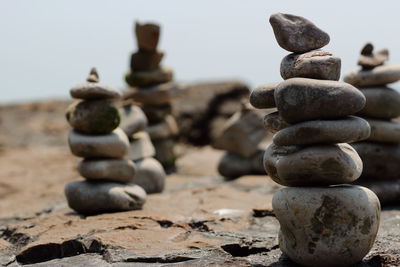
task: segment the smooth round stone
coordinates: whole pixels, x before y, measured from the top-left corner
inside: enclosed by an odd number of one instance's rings
[[[135,177],[134,183],[140,186],[149,194],[162,192],[164,190],[165,184],[166,175],[164,170],[162,166],[156,159],[152,158],[146,158],[141,160],[135,161],[137,167],[137,171]]]
[[[175,168],[175,162],[177,158],[177,157],[174,150],[175,145],[175,141],[174,140],[169,138],[170,139],[162,139],[154,140],[153,144],[154,144],[155,149],[156,153],[155,157],[162,165],[167,172],[168,173],[174,170]]]
[[[292,53],[283,58],[281,62],[280,69],[281,77],[285,80],[290,78],[299,77],[316,79],[327,80],[333,80],[337,81],[340,77],[341,63],[341,59],[332,55],[332,53],[324,51],[319,50],[315,50],[302,54]]]
[[[361,261],[373,246],[378,231],[380,219],[380,204],[378,199],[372,191],[366,188],[358,186],[342,185],[338,186],[307,188],[292,187],[280,189],[273,197],[272,204],[274,212],[280,224],[279,241],[279,246],[282,252],[295,262],[305,266],[348,266]]]
[[[252,91],[250,95],[250,104],[256,108],[261,109],[269,108],[273,108],[276,107],[274,96],[275,88],[280,84],[278,83],[269,83],[257,87],[253,90]]]
[[[123,158],[127,154],[129,146],[129,141],[127,137],[123,131],[119,127],[111,133],[106,135],[100,135],[92,136],[81,134],[73,130],[69,132],[68,141],[71,152],[76,156],[80,157],[89,158]]]
[[[364,70],[365,69],[372,69],[376,67],[384,64],[384,62],[388,60],[389,56],[389,51],[386,49],[382,49],[375,52],[372,52],[374,48],[372,44],[368,43],[362,48],[361,54],[358,61],[358,65],[362,66]]]
[[[395,122],[378,120],[368,119],[368,123],[369,123],[371,128],[371,132],[370,137],[366,140],[371,141],[390,143],[400,143],[400,123]]]
[[[301,122],[290,126],[277,132],[273,137],[273,142],[279,146],[301,145],[320,144],[349,143],[366,139],[370,136],[370,127],[367,121],[358,117],[350,116],[346,118],[334,120],[318,120]]]
[[[157,69],[164,55],[162,52],[154,51],[155,52],[139,51],[133,54],[132,53],[130,65],[132,71],[151,71]]]
[[[285,128],[291,126],[287,122],[283,120],[281,116],[279,116],[279,112],[273,112],[269,114],[268,114],[264,117],[263,122],[264,128],[271,132],[271,133],[275,133]]]
[[[381,143],[371,142],[358,142],[350,145],[356,150],[363,162],[363,171],[360,180],[371,180],[375,181],[382,180],[390,180],[399,179],[400,169],[400,145],[394,144]]]
[[[218,171],[220,175],[228,179],[234,179],[246,175],[266,174],[263,165],[263,157],[264,151],[260,150],[250,157],[244,157],[238,154],[227,152],[222,156],[218,164]]]
[[[317,27],[314,23],[303,17],[289,14],[276,13],[276,14],[271,15],[269,21],[273,29],[275,37],[279,45],[284,49],[288,51],[298,53],[302,53],[320,48],[328,44],[330,40],[329,35],[325,32]]]
[[[344,143],[342,144],[318,145],[309,147],[293,146],[277,146],[273,144],[268,147],[264,155],[264,166],[267,172],[276,183],[286,186],[315,186],[330,185],[346,183],[350,183],[357,179],[361,174],[363,167],[363,163],[355,150],[349,145]]]
[[[369,88],[361,89],[360,90],[366,98],[366,103],[363,109],[357,113],[357,115],[381,119],[388,119],[395,118],[400,116],[400,93],[393,89],[386,87]]]
[[[382,206],[384,205],[391,204],[395,204],[399,203],[400,199],[400,179],[396,180],[382,181],[367,181],[365,182],[357,180],[357,184],[368,188],[376,194]]]
[[[150,136],[151,140],[164,139],[176,136],[178,135],[179,131],[177,123],[175,119],[172,115],[167,115],[164,121],[158,123],[147,127],[147,131]]]
[[[125,77],[126,82],[131,86],[135,86],[144,87],[150,86],[171,81],[173,78],[173,73],[171,69],[166,67],[162,67],[152,71],[128,72]]]
[[[384,65],[376,67],[371,70],[355,70],[348,73],[344,76],[344,82],[351,84],[357,87],[365,87],[383,85],[389,84],[400,80],[400,65]]]
[[[136,169],[135,165],[132,161],[125,159],[84,159],[78,166],[78,170],[79,174],[89,180],[105,180],[125,183],[132,182],[135,176]]]
[[[133,105],[126,105],[119,109],[120,116],[121,118],[121,122],[119,126],[125,133],[128,136],[130,136],[145,129],[146,129],[147,125],[148,125],[148,121],[145,114],[144,113],[141,108],[138,107]]]
[[[351,115],[361,110],[364,106],[366,101],[364,95],[357,89],[349,84],[341,82],[324,80],[320,80],[304,78],[291,78],[279,84],[275,91],[275,100],[280,116],[289,123],[293,123],[310,120],[339,118],[344,116]]]
[[[141,209],[147,198],[146,193],[140,186],[132,184],[124,184],[108,182],[75,181],[66,185],[65,192],[69,207],[82,214],[93,214],[109,212],[134,210]]]
[[[79,84],[75,86],[70,89],[70,95],[74,98],[89,100],[98,99],[108,99],[117,98],[121,97],[122,94],[117,90],[106,85],[104,85],[97,83],[87,83],[83,84]]]
[[[67,110],[66,115],[67,120],[71,126],[77,131],[86,134],[91,134],[95,135],[102,134],[107,134],[111,132],[119,126],[120,120],[120,115],[117,108],[115,107],[113,102],[106,100],[90,100],[88,101],[78,101],[69,106]]]
[[[144,131],[142,131],[134,134],[130,139],[130,145],[128,153],[126,157],[127,158],[134,161],[148,157],[152,157],[156,154],[155,149],[151,141],[150,137],[148,133]]]

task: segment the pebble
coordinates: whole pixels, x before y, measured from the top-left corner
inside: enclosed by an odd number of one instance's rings
[[[157,47],[159,39],[160,33],[160,27],[159,25],[150,23],[146,24],[141,24],[137,22],[135,24],[135,33],[137,40],[139,50],[146,51],[155,51]]]
[[[164,170],[162,166],[156,159],[150,157],[146,158],[136,161],[135,162],[137,169],[136,176],[134,182],[136,184],[143,188],[148,194],[157,193],[164,191],[166,175]]]
[[[302,145],[337,143],[349,143],[366,139],[370,136],[370,127],[367,121],[358,117],[350,116],[346,118],[333,120],[322,120],[308,121],[297,123],[279,131],[273,137],[273,142],[279,146]]]
[[[368,189],[360,186],[341,185],[327,187],[305,188],[294,187],[282,189],[275,193],[272,202],[274,212],[281,226],[279,236],[279,246],[283,253],[296,263],[306,266],[350,266],[362,260],[372,247],[379,227],[380,217],[380,202],[374,193]]]
[[[134,87],[138,86],[139,87],[146,87],[153,86],[157,84],[165,83],[170,82],[173,78],[173,73],[171,69],[165,67],[161,67],[157,69],[152,71],[130,72],[127,73],[125,77],[126,82],[131,86]]]
[[[132,161],[125,159],[86,159],[81,161],[78,167],[79,174],[89,180],[105,180],[126,183],[132,182],[135,176],[136,169],[135,165]]]
[[[130,140],[130,144],[127,156],[128,159],[133,160],[137,160],[149,157],[153,157],[155,154],[155,149],[153,145],[147,132],[143,131],[142,131],[133,135]]]
[[[229,180],[237,178],[242,176],[249,175],[254,175],[261,174],[265,175],[265,171],[263,165],[263,158],[264,150],[258,150],[255,154],[248,158],[240,155],[229,152],[225,152],[221,158],[218,164],[218,170],[219,174]]]
[[[136,106],[132,105],[128,105],[124,106],[119,109],[119,113],[121,118],[121,122],[119,126],[125,133],[128,137],[130,137],[134,134],[140,131],[142,131],[147,128],[148,122],[146,116],[142,110],[142,109]]]
[[[372,118],[385,119],[390,119],[395,118],[400,116],[400,93],[393,89],[386,87],[375,87],[371,88],[365,88],[360,89],[366,98],[366,104],[362,110],[356,114],[358,115]]]
[[[76,156],[80,157],[89,158],[123,158],[128,151],[129,146],[129,142],[127,137],[123,131],[119,128],[116,128],[112,133],[105,135],[100,135],[92,136],[81,134],[73,130],[69,132],[68,141],[71,152]]]
[[[132,54],[131,58],[130,67],[132,71],[152,71],[157,69],[164,55],[162,52],[151,52],[139,51],[137,52]]]
[[[175,119],[172,115],[167,115],[164,120],[164,121],[151,125],[147,127],[147,131],[150,136],[151,140],[162,139],[173,137],[178,135],[179,131],[177,123]]]
[[[65,190],[65,195],[66,195],[69,207],[82,214],[95,214],[107,212],[124,211],[141,209],[147,198],[146,193],[140,186],[132,184],[126,184],[102,182],[101,183],[86,181],[75,181],[66,185]]]
[[[117,90],[108,86],[97,83],[93,83],[89,82],[91,83],[79,84],[75,86],[70,89],[70,93],[71,97],[79,99],[91,100],[96,99],[109,99],[118,98],[122,96],[122,94]]]
[[[285,128],[291,126],[287,122],[283,120],[281,116],[279,116],[279,112],[273,112],[269,114],[268,114],[264,117],[263,122],[264,128],[271,132],[271,133],[275,133]]]
[[[236,112],[224,125],[221,131],[217,134],[212,142],[212,146],[217,149],[228,151],[245,157],[249,157],[257,152],[259,143],[266,137],[266,132],[262,126],[262,117],[253,110],[241,110],[243,111]]]
[[[279,84],[275,91],[275,99],[280,116],[289,123],[294,123],[308,120],[337,118],[353,114],[359,111],[364,107],[366,100],[363,94],[357,89],[349,84],[341,82],[324,80],[319,80],[304,78],[291,78]]]
[[[392,180],[399,179],[400,167],[400,145],[384,143],[368,142],[363,141],[351,144],[352,147],[356,150],[363,162],[363,170],[362,175],[359,181],[366,180],[380,181],[383,180]]]
[[[357,179],[361,174],[363,167],[362,161],[354,149],[349,145],[345,143],[341,144],[317,145],[308,147],[294,146],[277,146],[273,144],[269,146],[265,152],[264,159],[264,166],[267,172],[275,182],[285,186],[319,186],[346,183],[350,183]]]
[[[280,67],[280,71],[281,75],[284,80],[291,78],[298,77],[317,79],[326,80],[333,80],[337,81],[340,77],[341,63],[341,59],[332,55],[332,53],[320,50],[315,50],[302,54],[298,54],[294,53],[290,54],[283,58]]]
[[[400,80],[400,65],[384,65],[376,67],[371,70],[355,70],[348,73],[344,76],[344,82],[351,84],[357,87],[368,87],[384,85],[392,83]]]
[[[390,143],[400,143],[400,124],[395,122],[378,120],[368,119],[368,123],[369,123],[371,128],[371,132],[370,137],[366,140],[371,141]]]
[[[278,83],[268,83],[257,87],[253,90],[252,91],[250,95],[250,104],[254,107],[260,109],[275,108],[276,106],[274,96],[275,88],[280,84]]]
[[[154,140],[153,144],[154,144],[155,149],[156,153],[155,158],[161,163],[164,168],[168,173],[174,170],[175,168],[175,162],[177,158],[175,152],[174,153],[175,142],[173,139],[169,138],[170,139],[162,139]]]
[[[155,85],[145,89],[134,90],[130,92],[128,96],[137,102],[142,103],[146,105],[148,104],[153,105],[160,105],[170,103],[174,99],[180,97],[185,91],[184,87],[173,82],[166,83]]]
[[[277,13],[272,15],[271,14],[269,21],[273,29],[275,37],[279,45],[284,49],[288,51],[298,53],[302,53],[317,49],[329,44],[330,38],[328,34],[320,29],[313,23],[307,19],[303,17],[290,14]]]
[[[113,102],[108,100],[89,100],[85,101],[77,101],[68,107],[66,114],[67,120],[72,127],[77,131],[86,134],[91,134],[95,135],[102,134],[107,134],[111,132],[119,126],[120,120],[120,116],[117,108],[115,107]]]

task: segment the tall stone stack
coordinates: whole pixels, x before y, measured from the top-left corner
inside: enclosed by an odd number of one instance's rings
[[[121,96],[120,92],[110,87],[100,84],[97,72],[93,67],[87,79],[87,83],[74,86],[70,91],[71,96],[78,100],[69,106],[66,115],[67,120],[72,127],[67,140],[71,151],[75,156],[85,158],[79,163],[78,171],[85,180],[72,182],[66,185],[65,193],[69,206],[76,211],[83,214],[92,214],[106,212],[140,209],[146,200],[146,192],[139,186],[131,183],[135,178],[136,167],[134,163],[126,158],[129,146],[129,141],[122,129],[118,127],[120,123],[120,117],[118,109],[115,105],[115,100]]]
[[[388,59],[389,53],[387,49],[382,49],[374,52],[372,44],[368,43],[363,47],[358,63],[362,69],[351,71],[345,75],[344,81],[351,84],[359,89],[366,96],[366,105],[358,114],[366,119],[371,127],[371,136],[365,141],[352,144],[360,156],[364,164],[364,168],[361,177],[357,182],[362,185],[368,187],[377,194],[382,204],[387,204],[400,201],[400,124],[393,120],[400,116],[400,93],[386,85],[400,80],[400,65],[384,65]]]
[[[137,40],[138,51],[131,55],[130,70],[125,77],[131,91],[127,94],[126,98],[130,98],[142,105],[142,108],[148,119],[149,125],[147,130],[156,149],[156,158],[159,160],[166,170],[174,169],[176,157],[174,151],[175,138],[178,134],[178,129],[176,121],[172,114],[173,112],[171,101],[182,93],[182,87],[173,82],[173,74],[171,69],[159,65],[164,55],[163,53],[157,50],[160,33],[160,26],[153,24],[143,24],[135,23],[135,32]]]
[[[148,121],[145,115],[141,109],[133,104],[126,101],[120,109],[121,121],[120,127],[128,137],[130,145],[127,158],[135,163],[136,167],[135,184],[140,186],[149,194],[162,192],[165,186],[166,174],[161,164],[157,160],[153,158],[155,155],[155,149],[146,130]]]
[[[221,130],[216,136],[212,143],[212,146],[217,149],[225,150],[225,151],[218,164],[218,172],[227,179],[234,179],[244,175],[257,174],[264,174],[263,159],[264,149],[262,148],[267,135],[262,126],[262,117],[254,108],[250,107],[248,103],[242,103],[242,108],[237,112],[226,122]]]
[[[259,101],[277,107],[278,113],[267,115],[265,125],[277,131],[273,138],[273,144],[268,147],[264,156],[265,169],[274,181],[288,187],[280,189],[274,196],[272,204],[274,212],[280,224],[279,245],[282,252],[295,262],[307,266],[346,266],[360,261],[372,247],[378,230],[380,214],[379,200],[373,192],[364,187],[346,184],[355,181],[362,173],[362,162],[356,151],[347,143],[361,140],[368,137],[370,130],[368,123],[362,119],[351,115],[362,109],[365,103],[365,98],[360,91],[349,84],[337,81],[340,75],[340,59],[325,51],[317,50],[329,43],[329,35],[305,18],[293,15],[279,13],[271,15],[270,20],[277,42],[283,48],[293,53],[283,59],[281,65],[281,75],[285,80],[275,87],[271,86],[251,93],[258,95]]]

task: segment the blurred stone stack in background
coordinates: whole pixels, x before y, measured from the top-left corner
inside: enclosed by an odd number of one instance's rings
[[[329,43],[330,36],[304,17],[279,13],[271,15],[270,22],[279,46],[292,53],[283,58],[281,65],[281,76],[285,80],[277,85],[268,85],[253,91],[250,100],[257,105],[263,102],[269,107],[276,106],[278,111],[265,117],[265,126],[275,132],[272,143],[265,152],[264,159],[265,169],[274,181],[286,187],[275,193],[272,202],[273,210],[280,224],[279,246],[283,253],[296,263],[307,266],[348,266],[360,261],[371,249],[378,231],[380,216],[380,207],[379,200],[372,191],[364,187],[344,184],[354,182],[362,173],[362,162],[356,151],[346,143],[362,140],[368,137],[370,131],[368,123],[362,119],[351,115],[361,110],[365,103],[365,97],[353,86],[339,81],[341,64],[340,58],[320,49]]]
[[[393,120],[400,116],[400,94],[397,90],[387,87],[387,84],[400,80],[400,65],[384,65],[388,59],[389,53],[387,49],[382,49],[374,52],[372,44],[368,43],[363,47],[358,63],[362,69],[351,71],[345,75],[344,81],[353,85],[358,88],[366,96],[366,105],[357,115],[361,116],[367,120],[371,127],[371,133],[369,138],[365,141],[352,144],[362,159],[364,166],[361,178],[356,182],[370,188],[377,194],[382,204],[398,203],[400,200],[400,124]]]
[[[74,86],[70,91],[72,98],[79,99],[69,106],[66,117],[73,129],[69,134],[68,141],[71,151],[75,156],[84,158],[77,167],[79,172],[86,180],[68,183],[65,188],[65,193],[69,206],[77,212],[85,214],[140,209],[146,200],[146,193],[140,186],[132,184],[136,171],[136,166],[132,161],[125,158],[128,153],[129,143],[127,136],[122,129],[118,127],[120,123],[120,116],[115,102],[121,95],[119,91],[105,85],[100,84],[97,72],[93,67],[87,79],[87,83]]]
[[[125,77],[128,84],[131,90],[124,97],[125,99],[129,98],[140,104],[148,119],[149,125],[147,130],[154,145],[156,150],[156,157],[168,172],[174,169],[176,156],[174,150],[174,140],[179,131],[173,114],[173,109],[171,102],[174,98],[179,96],[183,92],[183,88],[173,81],[173,74],[171,69],[166,67],[160,66],[164,53],[157,50],[160,33],[160,26],[155,24],[143,24],[135,23],[135,32],[137,41],[138,51],[131,55],[130,70]]]
[[[223,176],[229,179],[233,179],[241,176],[255,174],[264,174],[265,172],[263,165],[263,156],[266,143],[267,132],[262,128],[262,116],[255,110],[246,103],[242,103],[242,109],[234,114],[225,124],[213,141],[212,146],[217,149],[225,150],[226,151],[220,160],[218,167],[218,172]]]
[[[148,123],[147,119],[143,111],[128,100],[122,106],[119,110],[121,118],[121,122],[120,126],[121,128],[129,138],[130,146],[127,158],[133,161],[137,167],[134,183],[140,185],[149,194],[162,192],[164,188],[166,175],[162,165],[157,160],[153,158],[155,155],[155,150],[150,138],[149,134],[145,131],[147,127]]]

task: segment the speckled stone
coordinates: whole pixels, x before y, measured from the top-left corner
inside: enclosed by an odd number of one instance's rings
[[[337,118],[353,114],[361,110],[364,106],[366,101],[364,95],[357,89],[349,84],[341,82],[324,80],[320,80],[304,78],[291,78],[279,84],[275,91],[275,101],[281,117],[289,123],[293,123],[310,120],[321,119],[328,119]]]
[[[370,127],[367,121],[361,118],[353,116],[350,116],[342,119],[330,120],[323,120],[307,121],[298,123],[281,130],[273,136],[273,142],[279,146],[301,145],[322,144],[349,143],[363,140],[368,138],[370,134]]]
[[[374,193],[366,188],[358,186],[343,185],[338,186],[307,188],[291,187],[282,189],[275,193],[272,202],[274,212],[280,224],[279,245],[283,253],[296,263],[307,266],[349,266],[362,260],[372,247],[378,231],[380,219],[380,202]]]
[[[276,107],[274,96],[275,88],[280,84],[278,83],[269,83],[257,87],[253,89],[250,95],[250,104],[256,108],[261,109],[272,108]]]
[[[75,181],[66,185],[65,192],[69,207],[82,214],[94,214],[108,212],[134,210],[141,209],[147,198],[146,193],[140,186],[132,184],[108,183],[103,182]]]
[[[129,141],[127,137],[123,131],[119,127],[112,132],[112,133],[104,135],[99,135],[93,136],[81,134],[75,131],[71,130],[68,137],[68,141],[72,154],[79,157],[90,158],[123,158],[127,154],[129,145]]]
[[[366,87],[384,85],[392,83],[400,80],[400,65],[384,65],[376,67],[371,70],[355,70],[348,73],[344,76],[344,82],[351,84],[357,87]]]
[[[112,101],[104,100],[91,100],[87,101],[78,101],[70,105],[67,110],[66,115],[67,120],[71,126],[75,130],[82,133],[87,134],[91,134],[95,135],[111,133],[113,130],[117,128],[120,122],[120,115],[117,109]]]
[[[269,114],[268,114],[264,117],[263,122],[264,128],[271,132],[271,133],[275,133],[285,128],[290,126],[290,124],[283,120],[281,116],[279,116],[279,112],[273,112]]]
[[[312,50],[320,48],[328,44],[330,40],[329,35],[325,32],[317,27],[314,23],[303,17],[290,14],[275,13],[271,15],[269,21],[273,29],[275,37],[279,45],[284,49],[291,52],[299,53],[303,53]]]
[[[338,184],[345,183],[350,183],[357,179],[361,174],[363,167],[362,161],[355,150],[348,144],[345,143],[341,144],[319,145],[305,147],[299,146],[277,146],[273,144],[268,147],[264,155],[264,166],[268,174],[275,182],[285,186],[317,186]]]
[[[329,80],[333,80],[337,81],[340,77],[341,63],[341,59],[332,55],[332,53],[320,50],[314,50],[309,52],[302,54],[293,53],[288,55],[281,60],[280,71],[281,75],[283,79],[287,79],[297,77],[310,78],[314,79]]]

